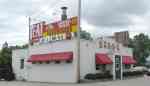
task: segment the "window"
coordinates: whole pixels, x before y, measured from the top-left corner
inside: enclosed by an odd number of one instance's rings
[[[106,65],[104,64],[100,65],[96,65],[96,70],[100,70],[105,71],[106,69]]]
[[[124,64],[124,68],[126,69],[130,69],[132,67],[128,64]]]
[[[103,42],[99,41],[99,48],[102,48],[102,43]]]
[[[111,48],[111,46],[109,42],[108,44],[108,48]]]
[[[55,64],[60,64],[60,61],[55,61]]]
[[[99,70],[100,69],[98,64],[97,66],[96,64],[96,70]]]
[[[41,64],[44,63],[40,61],[37,63]]]
[[[20,62],[20,69],[24,69],[24,59],[21,59]]]
[[[106,65],[104,64],[100,66],[103,66],[101,67],[102,71],[105,71],[106,69]]]
[[[104,48],[108,47],[106,45],[106,41],[104,41]]]
[[[115,50],[115,46],[116,45],[112,44],[112,49]]]
[[[72,61],[71,60],[67,60],[66,63],[72,63]]]
[[[119,68],[120,66],[121,65],[117,63],[116,66],[116,68]]]
[[[120,50],[119,45],[118,43],[117,45],[117,50],[119,51]]]
[[[49,64],[50,62],[51,61],[46,61],[46,64]]]
[[[32,62],[32,64],[36,64],[36,62]]]

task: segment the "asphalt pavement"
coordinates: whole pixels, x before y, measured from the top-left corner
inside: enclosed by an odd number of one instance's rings
[[[140,77],[136,77],[123,80],[109,81],[94,81],[84,82],[77,84],[70,84],[54,83],[47,83],[31,82],[15,81],[9,81],[11,82],[4,81],[0,81],[0,86],[150,86],[150,77],[146,76],[142,77],[142,76]]]

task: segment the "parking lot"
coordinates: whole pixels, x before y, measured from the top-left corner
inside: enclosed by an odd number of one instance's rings
[[[45,83],[33,82],[29,82],[15,81],[8,82],[4,81],[0,81],[0,86],[149,86],[150,82],[150,77],[144,76],[145,77],[140,77],[132,78],[124,80],[109,81],[95,81],[85,82],[78,84],[62,84],[58,83],[60,84],[56,83]]]

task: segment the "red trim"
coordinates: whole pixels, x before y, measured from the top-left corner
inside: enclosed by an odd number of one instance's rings
[[[134,58],[131,56],[123,56],[123,64],[136,64],[137,63],[135,59],[134,61]]]
[[[73,52],[56,52],[58,53],[54,53],[42,54],[32,55],[28,60],[28,62],[40,62],[53,61],[68,61],[69,59],[69,61],[73,59]]]
[[[96,64],[112,64],[112,60],[109,58],[107,54],[102,54],[98,53],[97,55],[96,53]]]

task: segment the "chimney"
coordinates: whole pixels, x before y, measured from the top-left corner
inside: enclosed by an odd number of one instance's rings
[[[61,7],[62,11],[61,20],[64,21],[62,20],[67,20],[67,7],[63,6],[65,7]]]

